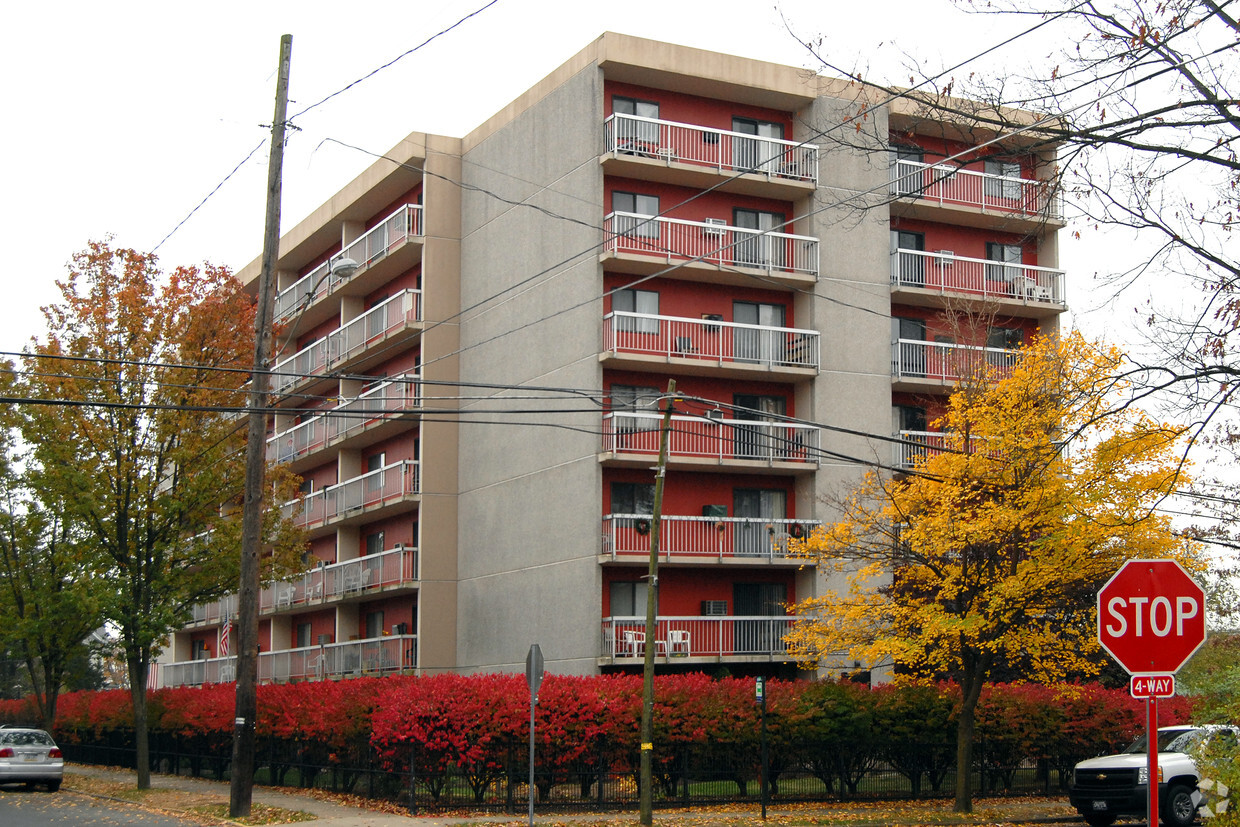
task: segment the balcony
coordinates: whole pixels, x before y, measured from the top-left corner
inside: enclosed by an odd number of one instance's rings
[[[656,623],[655,654],[659,662],[714,662],[724,660],[746,662],[784,661],[789,660],[783,638],[790,632],[795,618],[762,616],[659,616]],[[602,620],[602,655],[599,665],[641,664],[645,650],[645,619],[634,617],[609,617]]]
[[[949,448],[946,434],[938,432],[914,431],[904,430],[893,435],[900,441],[893,443],[894,452],[893,463],[897,468],[912,468],[926,459]]]
[[[305,386],[333,371],[360,368],[367,353],[380,345],[415,336],[421,331],[415,326],[421,319],[421,290],[407,289],[395,294],[361,315],[294,354],[276,363],[272,369],[272,394],[284,394]]]
[[[237,598],[235,594],[226,596],[218,600],[203,604],[197,604],[192,608],[190,625],[211,625],[219,623],[228,618],[237,616]]]
[[[664,562],[725,562],[743,564],[766,563],[790,563],[800,566],[807,561],[787,558],[788,539],[806,537],[819,523],[814,520],[676,516],[664,515],[660,523],[659,552]],[[603,516],[601,554],[612,561],[641,562],[648,560],[651,515],[612,514]]]
[[[394,549],[328,565],[321,565],[290,581],[277,583],[260,593],[260,610],[264,612],[279,611],[336,600],[375,590],[388,590],[413,586],[419,581],[417,548],[398,546]]]
[[[307,329],[334,315],[332,308],[324,307],[323,299],[334,293],[349,295],[365,295],[420,260],[423,234],[422,206],[410,204],[402,206],[376,226],[348,245],[339,253],[331,256],[293,284],[277,293],[274,300],[274,317],[277,323],[289,323],[296,315],[302,328]],[[331,263],[348,257],[360,265],[354,273],[344,276],[331,273]]]
[[[815,190],[818,174],[818,147],[790,141],[625,114],[613,114],[605,119],[606,154],[602,160],[606,174],[663,182],[700,189],[715,187],[725,191],[789,199],[803,196]]]
[[[724,374],[741,378],[797,380],[817,376],[819,364],[819,332],[811,330],[732,323],[719,320],[663,316],[616,311],[604,316],[602,360],[610,367],[639,370],[655,368],[675,363],[679,372],[699,375]]]
[[[819,458],[819,430],[816,426],[787,422],[727,419],[713,414],[706,416],[673,415],[669,440],[668,464],[694,467],[699,470],[704,466],[724,467],[733,471],[808,473],[816,470]],[[662,414],[650,412],[614,411],[603,416],[603,455],[599,458],[610,465],[649,468],[652,456],[658,456]]]
[[[892,215],[943,221],[943,209],[952,211],[952,223],[993,229],[1003,227],[1016,231],[1032,231],[1045,224],[1063,226],[1062,213],[1053,181],[1010,177],[963,169],[951,164],[931,164],[901,159],[891,166],[890,194],[896,198],[891,207]]]
[[[406,420],[394,421],[390,415],[416,410],[421,404],[418,376],[414,374],[405,374],[379,384],[356,397],[304,422],[277,433],[267,439],[267,461],[282,463],[295,463],[329,446],[352,441],[366,433],[377,440],[386,435],[386,431],[409,426]],[[385,430],[384,425],[393,426]]]
[[[343,482],[325,487],[282,505],[282,518],[293,520],[295,524],[304,529],[321,528],[350,520],[359,519],[364,515],[370,517],[390,506],[399,505],[410,500],[420,493],[419,464],[417,460],[403,460]]]
[[[259,652],[258,679],[260,683],[283,682],[397,673],[417,668],[417,636],[406,634],[268,652]],[[155,688],[169,688],[235,681],[236,656],[202,660],[160,664]]]
[[[954,385],[964,379],[975,377],[984,371],[987,379],[1001,379],[1007,375],[1019,356],[1018,350],[900,339],[893,346],[893,389],[904,391],[933,390]]]
[[[891,281],[893,297],[904,304],[941,307],[949,299],[974,298],[994,305],[996,310],[1006,314],[1038,318],[1046,318],[1062,312],[1065,306],[1064,271],[1050,268],[957,256],[947,249],[931,252],[901,249],[891,252]]]
[[[637,274],[653,274],[673,265],[680,265],[675,277],[692,280],[753,285],[751,276],[758,273],[790,287],[816,283],[819,272],[819,240],[809,236],[736,227],[720,222],[699,222],[613,211],[604,218],[604,260],[610,259],[608,269]]]

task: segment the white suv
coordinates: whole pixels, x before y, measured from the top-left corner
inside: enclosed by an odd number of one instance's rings
[[[1069,790],[1070,803],[1092,827],[1108,827],[1121,815],[1145,815],[1148,807],[1148,760],[1146,736],[1142,735],[1120,754],[1090,759],[1076,764]],[[1201,797],[1197,787],[1199,778],[1196,766],[1189,752],[1204,738],[1222,735],[1235,739],[1237,732],[1236,728],[1216,726],[1173,726],[1158,729],[1158,748],[1159,800],[1162,822],[1170,827],[1187,827],[1193,823]]]

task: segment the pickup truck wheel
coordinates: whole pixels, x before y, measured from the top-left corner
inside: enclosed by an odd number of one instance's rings
[[[1195,820],[1196,810],[1193,802],[1192,791],[1189,787],[1182,785],[1176,785],[1169,788],[1166,792],[1162,807],[1162,822],[1169,827],[1190,827]]]
[[[1117,816],[1112,814],[1105,814],[1101,813],[1095,814],[1091,813],[1083,816],[1084,820],[1092,827],[1110,827],[1116,820]]]

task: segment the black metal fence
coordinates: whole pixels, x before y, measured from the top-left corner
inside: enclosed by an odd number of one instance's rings
[[[513,744],[489,750],[488,756],[469,763],[446,763],[415,748],[383,754],[363,739],[342,749],[311,741],[259,738],[255,783],[296,788],[316,788],[402,803],[415,812],[458,810],[521,812],[528,803],[528,744]],[[838,801],[950,797],[955,785],[954,748],[944,742],[924,745],[875,745],[857,750],[857,745],[813,743],[770,745],[768,763],[768,798],[774,802]],[[762,791],[760,750],[757,740],[740,743],[702,743],[656,750],[652,797],[656,808],[759,801]],[[566,763],[535,762],[535,807],[545,812],[581,810],[600,811],[637,808],[639,799],[637,753],[633,746],[598,745],[588,754]],[[1070,768],[1080,756],[1004,761],[988,753],[984,742],[976,746],[972,785],[979,795],[1056,792],[1065,788]],[[155,772],[225,780],[229,778],[232,738],[155,733],[150,736],[150,768]],[[62,736],[66,761],[134,768],[135,754],[133,732],[123,731],[97,735],[86,733]]]

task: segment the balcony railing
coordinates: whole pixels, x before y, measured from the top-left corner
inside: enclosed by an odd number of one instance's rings
[[[192,624],[207,624],[218,623],[237,614],[237,595],[228,595],[224,597],[209,603],[195,605],[192,609]]]
[[[655,159],[669,163],[676,162],[707,167],[730,173],[756,173],[768,176],[816,183],[818,170],[818,147],[790,141],[625,114],[613,114],[605,119],[607,151]]]
[[[382,675],[413,669],[417,667],[417,635],[406,634],[259,653],[258,680],[262,683],[313,680],[354,675]],[[162,664],[157,677],[157,687],[166,688],[235,681],[236,656]]]
[[[720,364],[799,367],[817,369],[819,364],[818,331],[754,325],[711,320],[652,315],[616,310],[604,317],[604,352],[681,358],[713,362]]]
[[[785,519],[676,516],[664,515],[660,524],[659,553],[669,560],[673,556],[706,559],[752,561],[786,559],[789,539],[805,537],[818,525],[818,521]],[[615,559],[619,557],[648,558],[652,515],[626,514],[612,514],[603,516],[602,535],[602,553]]]
[[[658,616],[654,643],[656,656],[661,659],[705,657],[713,658],[745,657],[787,658],[787,652],[784,638],[790,632],[795,619],[791,617],[751,616]],[[602,620],[602,641],[604,655],[619,661],[640,662],[645,650],[645,619],[636,617],[609,617]]]
[[[894,451],[894,464],[901,468],[910,468],[923,461],[927,458],[942,452],[947,446],[947,435],[940,432],[933,432],[901,430],[894,436],[902,442],[893,443]]]
[[[386,551],[315,568],[292,580],[275,584],[260,593],[260,607],[262,611],[280,610],[310,603],[330,600],[373,589],[388,588],[416,583],[419,578],[417,549],[410,547],[399,547]]]
[[[276,363],[272,369],[272,394],[284,393],[308,377],[322,375],[334,366],[356,356],[396,331],[421,318],[420,289],[406,289],[395,294],[361,315],[289,357]]]
[[[929,164],[907,160],[899,160],[891,166],[890,194],[897,196],[915,198],[939,204],[979,208],[984,211],[1058,218],[1060,212],[1052,181],[1003,176],[963,169],[950,164]]]
[[[371,230],[319,265],[292,285],[277,294],[274,301],[274,319],[284,322],[298,311],[316,302],[340,287],[408,240],[422,235],[422,205],[404,205]],[[332,262],[348,257],[360,265],[357,271],[346,276],[331,273]]]
[[[1004,378],[1019,358],[1019,351],[1007,349],[901,339],[893,345],[893,375],[897,378],[928,379],[943,382],[954,382],[978,375],[979,371],[985,369],[989,378]]]
[[[718,266],[758,269],[773,273],[803,274],[817,277],[819,272],[818,240],[812,237],[736,227],[721,223],[699,222],[614,211],[605,217],[605,251],[620,254],[637,254],[668,262],[699,261]]]
[[[415,460],[403,460],[338,484],[327,486],[300,499],[291,501],[282,505],[282,518],[294,520],[301,528],[320,526],[350,515],[380,507],[390,502],[397,501],[420,492],[419,463]]]
[[[267,460],[278,462],[291,462],[323,448],[336,440],[362,432],[386,420],[390,414],[413,410],[420,406],[420,388],[416,374],[405,374],[377,385],[358,396],[306,421],[271,436],[267,441]]]
[[[945,250],[930,252],[902,249],[891,253],[891,280],[894,285],[935,291],[976,295],[980,297],[1064,305],[1064,271],[1050,268],[964,257]]]
[[[669,442],[669,456],[683,458],[704,458],[718,461],[747,460],[817,464],[818,458],[819,430],[816,426],[785,422],[682,416],[673,415]],[[657,413],[617,411],[603,415],[603,451],[617,453],[659,454],[659,438],[662,416]]]

